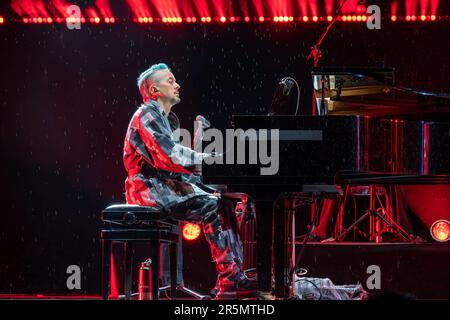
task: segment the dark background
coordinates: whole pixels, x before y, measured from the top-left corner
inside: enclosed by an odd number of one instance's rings
[[[0,60],[1,150],[2,208],[0,218],[0,293],[68,293],[66,286],[66,267],[73,264],[81,266],[83,278],[81,293],[100,293],[100,269],[99,214],[101,209],[112,203],[123,202],[125,172],[122,163],[123,140],[129,120],[140,102],[136,81],[137,75],[154,63],[165,62],[170,66],[181,86],[182,102],[173,109],[178,115],[184,128],[192,130],[194,116],[202,113],[216,128],[230,127],[231,114],[266,114],[279,79],[285,76],[293,76],[301,85],[301,113],[310,112],[311,63],[306,60],[310,48],[325,28],[324,24],[289,24],[183,25],[138,25],[129,23],[113,25],[82,25],[82,30],[69,30],[63,25],[36,25],[8,24],[0,27]],[[364,23],[336,24],[323,43],[324,57],[320,64],[339,66],[373,66],[381,64],[395,68],[397,85],[435,92],[450,92],[449,77],[449,24],[445,21],[430,23],[393,23],[383,20],[381,30],[368,30]],[[184,256],[189,278],[213,287],[214,271],[205,242],[187,245],[192,249]]]

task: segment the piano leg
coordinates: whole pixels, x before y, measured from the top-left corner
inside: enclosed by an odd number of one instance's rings
[[[257,270],[258,286],[259,291],[264,291],[268,292],[271,291],[271,268],[272,246],[272,230],[273,200],[256,200],[255,205],[257,214],[256,225],[257,223],[256,234],[256,240],[257,262],[256,266]]]

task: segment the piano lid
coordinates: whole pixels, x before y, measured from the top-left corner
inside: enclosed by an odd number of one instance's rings
[[[351,68],[329,67],[312,68],[313,82],[319,114],[340,115],[394,116],[409,116],[414,115],[415,120],[425,116],[424,120],[430,119],[429,114],[434,114],[437,119],[448,121],[450,110],[450,94],[442,94],[422,92],[407,88],[395,87],[394,68]]]

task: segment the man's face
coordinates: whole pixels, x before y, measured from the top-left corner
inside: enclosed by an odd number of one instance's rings
[[[161,99],[165,100],[171,104],[171,105],[175,105],[181,101],[179,94],[180,89],[180,85],[176,81],[174,75],[168,70],[158,70],[156,75],[155,84],[152,86],[158,91],[154,93],[156,93]]]

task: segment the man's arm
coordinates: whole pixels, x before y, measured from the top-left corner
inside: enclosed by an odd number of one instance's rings
[[[157,161],[165,164],[166,167],[170,167],[174,164],[182,167],[185,169],[189,169],[195,164],[200,164],[204,158],[211,156],[210,154],[196,152],[190,148],[182,146],[180,143],[174,141],[172,134],[163,124],[162,115],[151,112],[146,112],[141,115],[139,123],[138,131],[142,138],[148,150],[155,156]],[[155,165],[159,167],[159,165],[155,163]]]

